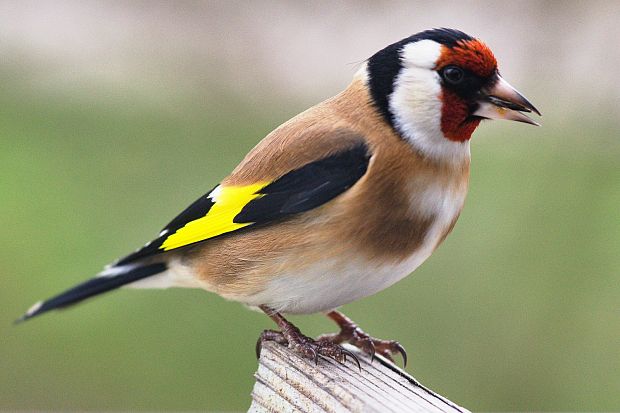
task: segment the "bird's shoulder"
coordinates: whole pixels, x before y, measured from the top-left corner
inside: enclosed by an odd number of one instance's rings
[[[362,146],[371,151],[367,136],[353,123],[341,117],[328,100],[303,112],[281,125],[269,134],[250,151],[232,172],[222,181],[222,185],[229,186],[238,186],[249,185],[255,182],[263,181],[270,182],[304,166],[328,157]]]

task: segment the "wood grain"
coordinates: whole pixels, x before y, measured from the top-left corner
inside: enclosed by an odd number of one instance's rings
[[[361,370],[350,360],[346,365],[341,365],[332,360],[320,359],[318,366],[312,361],[301,358],[287,348],[272,342],[265,342],[263,346],[257,372],[255,373],[256,381],[252,394],[252,403],[248,412],[437,412],[464,413],[468,411],[420,384],[417,380],[385,359],[378,356],[371,365],[369,358],[362,356],[354,347],[346,347],[360,356]]]

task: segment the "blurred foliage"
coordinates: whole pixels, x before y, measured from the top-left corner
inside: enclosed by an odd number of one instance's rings
[[[103,265],[147,242],[170,218],[226,175],[252,146],[273,127],[305,107],[278,101],[257,109],[213,86],[162,106],[106,89],[48,93],[7,81],[0,86],[1,241],[0,342],[0,410],[238,410],[247,408],[255,370],[254,343],[262,329],[274,327],[266,317],[203,291],[174,289],[165,291],[121,290],[66,311],[55,312],[15,328],[11,324],[28,306],[96,273]],[[506,122],[485,123],[474,137],[471,188],[466,207],[456,229],[434,256],[412,276],[378,295],[344,307],[344,311],[375,336],[399,339],[411,353],[409,371],[428,386],[475,411],[508,410],[620,410],[620,310],[619,306],[620,184],[618,126],[603,119],[575,118],[545,113],[542,129]],[[335,328],[323,316],[293,317],[312,336]]]

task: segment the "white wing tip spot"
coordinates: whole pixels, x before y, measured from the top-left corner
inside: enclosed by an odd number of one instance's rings
[[[31,316],[40,309],[43,304],[43,301],[39,301],[33,305],[27,310],[26,315],[27,317]]]

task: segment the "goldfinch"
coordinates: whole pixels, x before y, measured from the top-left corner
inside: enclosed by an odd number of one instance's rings
[[[399,342],[372,338],[336,309],[345,304],[376,293],[403,279],[425,261],[452,230],[463,206],[468,187],[471,135],[483,119],[505,119],[535,124],[524,112],[541,113],[500,76],[495,57],[483,42],[455,29],[432,29],[412,35],[377,52],[362,65],[346,90],[292,118],[265,137],[220,184],[189,206],[144,247],[110,265],[97,276],[50,299],[34,304],[19,322],[58,308],[63,308],[121,286],[155,288],[180,287],[200,288],[264,311],[280,328],[262,332],[256,350],[264,340],[274,340],[309,358],[330,357],[342,362],[352,354],[339,345],[347,341],[373,356],[376,352],[389,358],[399,352],[406,362],[406,354]],[[305,314],[324,312],[340,326],[340,332],[313,339],[304,335],[281,314]]]

